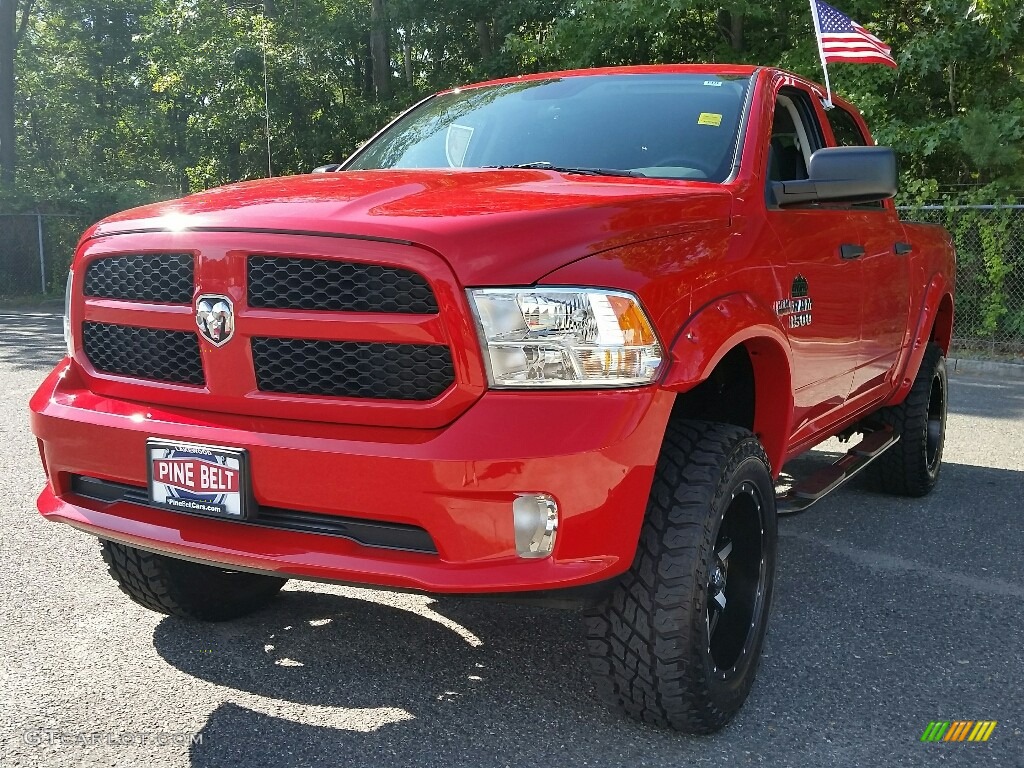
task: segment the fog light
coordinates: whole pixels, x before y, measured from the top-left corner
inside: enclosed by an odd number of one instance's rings
[[[554,499],[546,494],[519,494],[513,503],[513,511],[516,548],[519,556],[525,558],[541,558],[549,555],[553,551],[558,524],[558,507]]]

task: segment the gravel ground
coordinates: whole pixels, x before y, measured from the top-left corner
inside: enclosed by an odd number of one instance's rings
[[[780,520],[780,572],[765,656],[752,696],[733,724],[714,737],[694,738],[638,726],[602,709],[587,676],[579,616],[569,612],[291,582],[274,607],[234,624],[196,625],[146,612],[123,597],[105,573],[93,538],[39,518],[33,503],[43,480],[25,403],[61,350],[59,317],[28,312],[0,312],[0,496],[0,545],[7,575],[0,584],[3,614],[0,726],[0,766],[207,767],[374,766],[669,765],[872,766],[917,765],[1024,766],[1024,553],[1020,500],[1024,485],[1024,383],[954,376],[945,470],[938,491],[924,500],[892,499],[855,487],[844,488],[805,514]],[[998,720],[988,744],[924,744],[917,741],[930,720]]]

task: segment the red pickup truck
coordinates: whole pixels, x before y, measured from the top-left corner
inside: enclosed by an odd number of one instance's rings
[[[600,696],[635,719],[692,732],[710,732],[728,723],[751,689],[767,624],[776,562],[776,514],[802,510],[866,466],[881,490],[914,497],[931,491],[940,473],[946,411],[945,367],[953,319],[954,250],[943,229],[900,222],[893,205],[897,169],[892,150],[875,146],[857,110],[841,100],[826,106],[819,86],[776,69],[718,65],[637,67],[538,74],[454,89],[427,99],[394,121],[344,163],[313,174],[238,184],[109,217],[83,234],[67,285],[67,354],[31,401],[32,423],[49,481],[37,503],[43,516],[98,536],[111,575],[133,600],[155,611],[203,620],[226,620],[265,605],[290,577],[408,590],[538,599],[583,606],[589,654]],[[834,463],[776,490],[784,464],[831,436],[859,441]]]

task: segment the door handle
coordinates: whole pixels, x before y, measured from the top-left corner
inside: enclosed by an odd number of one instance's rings
[[[898,242],[894,244],[894,251],[896,255],[905,255],[912,252],[913,248],[910,243],[902,242]]]
[[[865,254],[865,249],[863,246],[854,244],[842,244],[840,247],[841,259],[848,260],[857,259]]]

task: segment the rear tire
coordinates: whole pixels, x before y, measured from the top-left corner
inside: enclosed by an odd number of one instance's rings
[[[589,657],[598,693],[607,704],[637,720],[690,733],[711,733],[725,726],[742,706],[754,681],[767,624],[774,580],[777,534],[774,484],[761,443],[747,430],[735,426],[693,421],[670,423],[659,460],[635,559],[630,570],[620,578],[608,600],[586,614]]]
[[[900,441],[876,459],[869,468],[877,488],[883,492],[910,497],[920,497],[929,493],[937,482],[940,474],[945,435],[948,385],[944,355],[941,347],[932,342],[927,347],[920,369],[909,393],[902,404],[879,410],[877,417],[900,435]]]
[[[156,612],[193,620],[222,621],[240,617],[255,611],[267,604],[283,587],[288,579],[198,564],[149,552],[107,540],[101,540],[101,551],[109,573],[122,591],[138,604]]]

